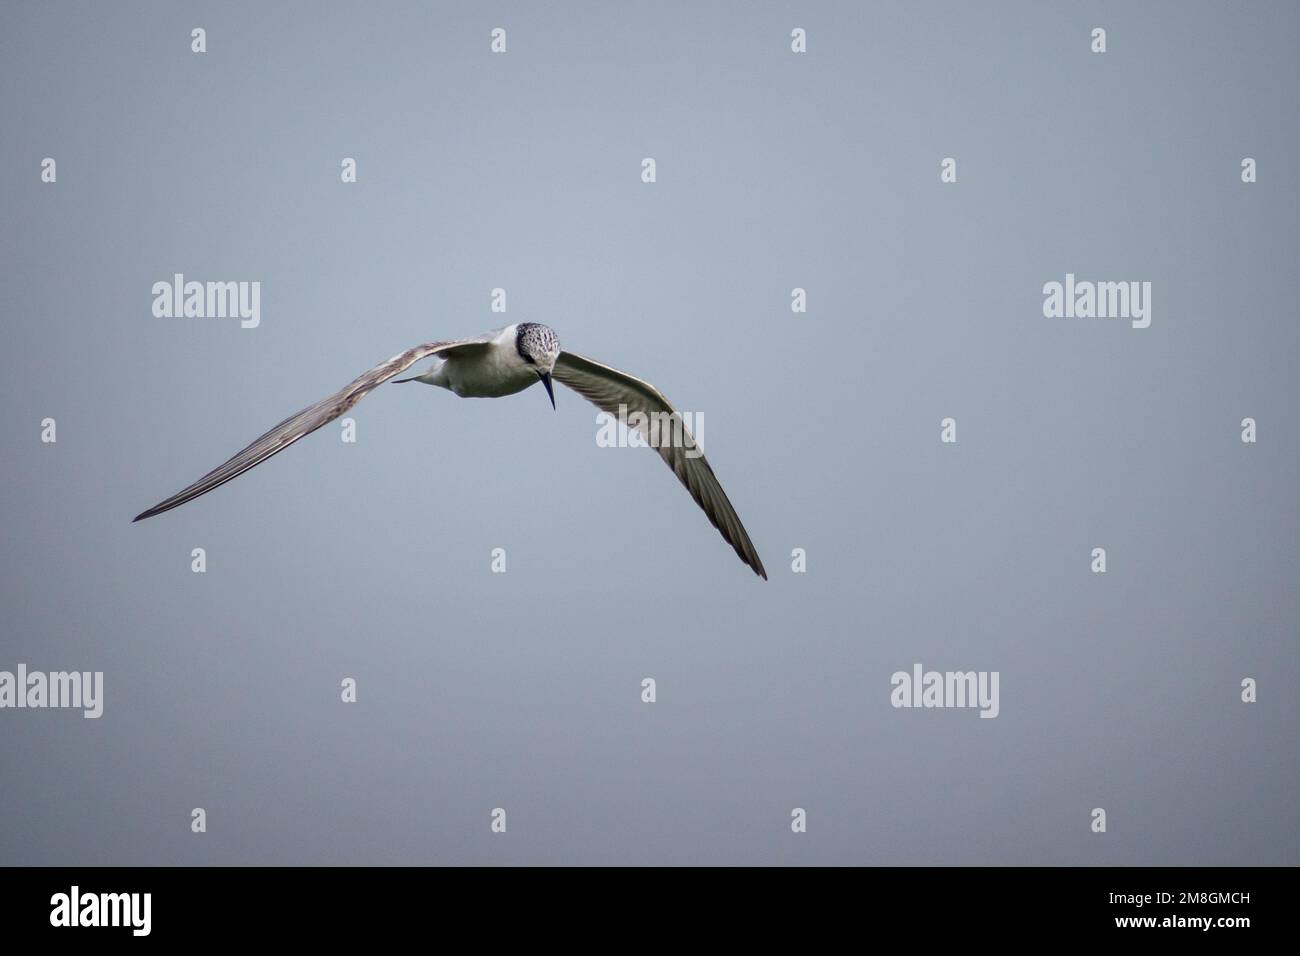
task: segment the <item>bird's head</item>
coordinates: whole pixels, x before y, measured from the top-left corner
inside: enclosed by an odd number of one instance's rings
[[[554,331],[547,326],[536,323],[520,323],[516,330],[516,349],[522,360],[534,370],[545,387],[553,407],[555,406],[551,375],[561,350],[558,337]]]

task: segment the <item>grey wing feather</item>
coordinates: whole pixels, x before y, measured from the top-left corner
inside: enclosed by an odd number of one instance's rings
[[[676,475],[727,542],[732,545],[740,559],[765,580],[767,575],[755,548],[711,467],[695,445],[679,413],[653,385],[619,370],[565,350],[558,358],[552,374],[555,378],[609,414],[618,415],[620,405],[626,406],[629,417],[634,412],[672,416],[673,431],[685,439],[679,444],[661,430],[655,449]]]
[[[224,463],[185,488],[137,516],[132,521],[143,520],[182,505],[220,486],[260,463],[349,410],[372,390],[421,360],[438,354],[461,348],[488,347],[482,338],[428,343],[411,348],[368,370],[338,391],[282,421]]]

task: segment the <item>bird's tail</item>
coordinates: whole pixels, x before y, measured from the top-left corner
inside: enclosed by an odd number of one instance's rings
[[[433,365],[426,369],[424,373],[411,376],[401,379],[393,380],[393,384],[417,381],[431,385],[438,384],[433,380],[436,372],[441,368],[444,363],[436,360]]]

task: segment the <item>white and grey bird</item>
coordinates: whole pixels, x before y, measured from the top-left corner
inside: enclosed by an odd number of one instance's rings
[[[396,382],[420,382],[445,388],[462,397],[499,397],[515,394],[541,381],[555,407],[552,376],[610,415],[626,414],[626,421],[671,421],[674,427],[646,437],[743,562],[765,580],[767,576],[758,554],[708,462],[696,446],[679,413],[653,385],[624,372],[569,351],[562,350],[554,330],[537,323],[519,323],[472,338],[416,345],[367,371],[335,393],[284,420],[208,474],[134,518],[137,522],[185,504],[247,471],[351,409],[371,391],[426,358],[436,361],[426,373]]]

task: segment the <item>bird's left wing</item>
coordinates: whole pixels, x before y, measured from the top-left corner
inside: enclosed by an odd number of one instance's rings
[[[633,413],[640,412],[642,416],[667,416],[650,420],[668,424],[646,435],[648,441],[673,471],[726,541],[733,547],[740,559],[762,578],[767,578],[761,559],[717,478],[687,429],[680,414],[654,386],[627,373],[565,350],[559,355],[552,373],[554,377],[609,414],[618,416],[622,405],[630,421]]]
[[[212,490],[248,470],[351,409],[372,390],[423,359],[456,351],[488,348],[488,339],[481,338],[421,344],[398,354],[362,374],[340,390],[279,423],[223,464],[180,491],[137,516],[133,521],[140,521],[177,507]]]

